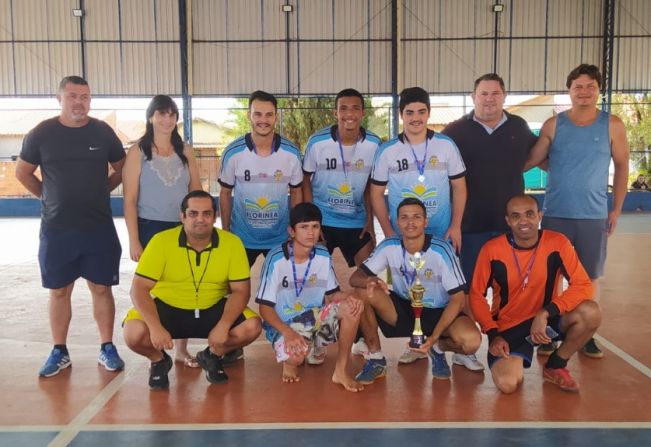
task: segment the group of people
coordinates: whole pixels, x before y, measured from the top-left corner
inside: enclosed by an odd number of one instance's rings
[[[355,393],[387,374],[387,361],[382,351],[378,328],[386,338],[411,336],[416,320],[410,295],[416,282],[424,287],[421,321],[425,340],[420,346],[407,346],[398,361],[409,364],[429,357],[433,378],[449,380],[451,373],[445,352],[453,352],[452,361],[474,371],[485,367],[475,356],[485,332],[489,340],[487,363],[497,388],[506,394],[516,391],[535,353],[549,356],[542,377],[569,392],[580,388],[565,365],[577,350],[595,359],[604,355],[591,337],[599,327],[598,279],[603,273],[607,238],[615,229],[627,188],[628,150],[623,122],[596,108],[602,79],[596,66],[581,64],[568,75],[567,86],[573,107],[546,121],[537,139],[524,120],[503,110],[506,93],[503,80],[495,73],[477,78],[472,94],[475,110],[436,133],[426,127],[430,112],[429,94],[417,86],[401,91],[399,106],[404,131],[386,143],[363,126],[365,99],[356,89],[344,89],[335,97],[335,124],[312,134],[303,153],[275,130],[277,106],[275,96],[258,90],[249,97],[251,131],[225,148],[219,175],[221,229],[215,228],[218,209],[213,196],[202,190],[192,150],[177,133],[178,109],[169,96],[157,95],[148,108],[146,133],[126,154],[109,126],[89,117],[90,91],[85,79],[73,76],[64,78],[59,87],[60,116],[41,123],[26,137],[17,167],[17,177],[43,204],[39,260],[44,288],[50,289],[50,318],[54,347],[39,374],[48,378],[71,365],[66,340],[71,313],[70,298],[75,279],[87,279],[102,343],[98,360],[111,372],[125,367],[112,342],[115,309],[110,287],[117,283],[120,249],[110,212],[109,191],[123,181],[130,256],[138,262],[131,289],[133,306],[122,323],[127,347],[151,360],[149,386],[153,389],[166,388],[173,359],[167,352],[176,344],[176,359],[203,369],[209,383],[227,382],[225,366],[243,358],[243,349],[264,331],[287,384],[298,381],[301,364],[323,364],[330,343],[339,343],[332,381]],[[534,198],[524,194],[522,172],[537,165],[549,170],[549,185],[542,210]],[[338,247],[352,272],[349,287],[340,288],[330,255]],[[260,255],[265,257],[255,298],[260,314],[247,307],[251,296],[250,269]],[[187,350],[187,338],[207,339],[207,347],[194,356]],[[612,158],[615,168],[612,208],[607,203],[608,166]],[[348,370],[351,353],[365,356],[364,366],[355,376]],[[377,245],[373,219],[377,220],[386,238]],[[41,179],[33,174],[40,165]]]

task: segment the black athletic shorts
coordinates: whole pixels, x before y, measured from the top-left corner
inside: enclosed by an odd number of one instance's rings
[[[339,247],[349,267],[355,267],[354,257],[362,248],[372,240],[371,236],[367,231],[362,238],[358,237],[364,228],[342,228],[326,226],[321,227],[323,237],[326,242],[326,247],[331,255],[335,248]]]

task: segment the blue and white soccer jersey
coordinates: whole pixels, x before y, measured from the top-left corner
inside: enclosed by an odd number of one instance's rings
[[[293,271],[288,249],[288,241],[268,252],[262,268],[260,282],[256,296],[257,303],[274,307],[281,320],[288,323],[316,308],[321,308],[324,304],[324,296],[340,289],[333,269],[331,257],[326,248],[320,245],[315,245],[315,253],[311,263],[307,277],[301,291],[301,285],[310,260],[296,265],[296,277],[297,281],[295,284]],[[301,295],[297,297],[297,288]]]
[[[425,289],[423,301],[424,306],[430,308],[443,308],[447,306],[450,295],[466,289],[466,283],[458,260],[450,244],[438,238],[427,235],[423,246],[427,248],[423,255],[425,263],[419,274],[419,278]],[[399,237],[393,236],[385,239],[378,245],[367,260],[360,267],[369,275],[376,276],[385,270],[390,269],[392,282],[391,289],[403,299],[409,299],[409,290],[414,280],[414,269],[409,265],[410,254],[405,250]]]
[[[365,225],[367,217],[364,202],[364,193],[370,174],[375,154],[381,141],[377,135],[362,128],[361,133],[361,139],[353,146],[342,146],[344,159],[342,164],[342,155],[337,137],[337,125],[320,130],[311,136],[307,144],[303,164],[303,171],[307,174],[313,174],[312,179],[313,202],[319,207],[323,215],[323,225],[339,228],[360,228]]]
[[[289,221],[288,187],[299,187],[302,182],[301,158],[299,149],[288,140],[275,134],[273,151],[269,156],[263,157],[256,154],[250,134],[246,134],[230,144],[223,153],[219,181],[222,186],[233,189],[233,201],[230,230],[241,238],[247,249],[268,249],[288,240],[287,228]]]
[[[414,152],[403,134],[383,144],[376,154],[370,181],[378,185],[388,185],[389,218],[394,231],[399,234],[396,222],[396,215],[398,204],[407,197],[417,198],[425,204],[429,221],[426,232],[437,237],[443,237],[450,225],[451,217],[450,181],[465,176],[466,169],[459,151],[453,140],[444,135],[428,130],[425,143],[413,146]],[[419,180],[418,162],[424,160],[424,181]]]

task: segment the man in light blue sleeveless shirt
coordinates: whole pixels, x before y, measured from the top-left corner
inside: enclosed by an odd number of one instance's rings
[[[567,80],[567,86],[572,105],[570,109],[546,121],[541,130],[540,137],[530,154],[525,170],[546,162],[549,175],[543,210],[545,214],[542,223],[543,228],[559,231],[567,236],[575,247],[581,261],[593,283],[596,300],[599,292],[598,278],[603,275],[606,253],[607,237],[614,232],[623,204],[627,189],[629,153],[625,127],[619,118],[596,108],[600,96],[601,74],[595,65],[581,64],[569,73]],[[603,354],[592,338],[581,351],[591,358],[601,358]],[[608,210],[608,177],[611,158],[614,164],[613,194],[612,209]],[[551,348],[537,352],[551,354]]]

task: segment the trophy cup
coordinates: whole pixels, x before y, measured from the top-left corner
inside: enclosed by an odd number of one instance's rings
[[[425,261],[421,253],[418,252],[409,258],[409,264],[414,270],[415,281],[409,290],[411,297],[411,306],[415,318],[414,329],[409,342],[409,347],[414,348],[418,348],[424,343],[425,339],[421,326],[421,316],[423,308],[423,298],[425,290],[419,279],[419,271],[425,266]]]

